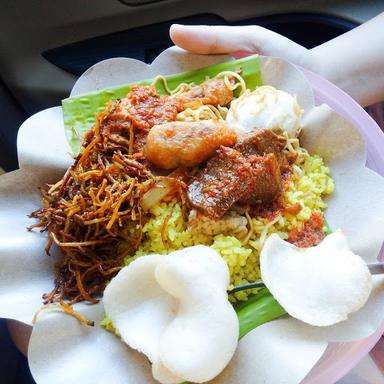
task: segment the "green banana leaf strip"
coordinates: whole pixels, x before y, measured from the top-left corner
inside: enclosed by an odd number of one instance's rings
[[[91,128],[95,121],[95,113],[103,111],[106,103],[111,100],[121,98],[127,96],[133,84],[148,85],[153,81],[150,79],[135,83],[127,84],[92,92],[78,96],[67,98],[62,101],[62,105],[66,136],[74,155],[79,153],[81,145],[81,139],[87,130]],[[201,84],[207,77],[211,78],[223,71],[235,71],[238,69],[242,69],[242,76],[246,82],[247,88],[253,90],[257,86],[262,84],[261,76],[259,56],[255,55],[237,60],[224,62],[216,65],[174,75],[166,76],[169,89],[175,89],[182,82]],[[164,84],[159,80],[156,85],[159,94],[167,94]]]
[[[324,219],[323,230],[323,231],[325,235],[326,236],[332,233],[332,231],[329,225],[329,224],[326,219]]]
[[[282,316],[286,314],[286,312],[281,306],[273,297],[271,293],[266,288],[262,288],[259,292],[252,296],[245,302],[235,305],[240,327],[239,338],[241,338],[254,329],[259,326]]]

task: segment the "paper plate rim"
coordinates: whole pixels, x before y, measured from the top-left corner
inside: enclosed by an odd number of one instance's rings
[[[384,147],[384,134],[370,116],[348,95],[331,83],[319,76],[303,68],[299,68],[307,78],[313,88],[316,104],[325,103],[329,105],[337,112],[348,119],[358,128],[365,138],[368,153],[367,158],[367,166],[371,169],[384,176],[384,156],[380,152],[380,146]],[[355,366],[374,345],[380,337],[384,329],[384,322],[381,327],[372,335],[365,339],[349,343],[330,343],[324,355],[312,369],[302,383],[309,384],[326,384],[333,383],[342,377]],[[337,358],[333,360],[328,357],[333,354],[332,350]],[[383,257],[383,247],[380,255]]]
[[[364,137],[366,143],[367,153],[367,167],[384,177],[384,153],[379,149],[384,147],[384,133],[370,115],[350,96],[331,82],[307,69],[297,66],[297,67],[306,77],[313,89],[315,98],[316,105],[326,103],[335,111],[349,120],[357,127]],[[322,357],[303,380],[301,384],[327,384],[334,383],[340,379],[353,369],[374,346],[378,342],[384,331],[384,321],[381,326],[375,333],[364,339],[355,342],[345,343],[329,343],[326,351]],[[379,260],[384,260],[384,242],[378,257]],[[340,345],[349,353],[335,354]],[[329,356],[334,356],[330,360]]]

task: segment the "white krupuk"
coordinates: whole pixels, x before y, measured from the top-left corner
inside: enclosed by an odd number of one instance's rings
[[[229,272],[225,261],[211,248],[204,246],[196,246],[174,252],[168,255],[152,255],[140,257],[128,266],[122,269],[106,288],[103,299],[106,312],[124,341],[133,348],[147,355],[152,364],[152,372],[155,379],[165,384],[179,383],[186,381],[201,383],[212,379],[220,373],[230,361],[236,349],[239,333],[239,325],[237,316],[227,297],[227,290],[229,283]]]
[[[283,240],[277,234],[272,234],[267,240],[261,253],[260,262],[262,279],[272,294],[290,315],[306,323],[317,326],[328,326],[346,320],[348,315],[360,309],[366,303],[372,289],[372,277],[364,260],[349,249],[346,238],[342,232],[338,231],[328,235],[318,246],[307,248],[299,248]]]
[[[261,86],[250,92],[246,92],[237,99],[232,102],[229,110],[226,119],[230,127],[234,128],[239,134],[243,133],[247,133],[256,128],[268,128],[272,130],[281,130],[286,131],[289,137],[295,137],[299,134],[301,126],[301,117],[303,112],[296,100],[296,97],[284,91],[275,88],[271,86]]]
[[[163,256],[159,255],[152,255],[139,258],[123,269],[111,281],[105,290],[103,302],[106,312],[111,319],[115,327],[119,332],[123,340],[133,348],[145,354],[152,362],[158,359],[158,351],[157,344],[162,334],[172,319],[177,308],[177,303],[175,299],[162,290],[162,289],[154,278],[154,273]]]

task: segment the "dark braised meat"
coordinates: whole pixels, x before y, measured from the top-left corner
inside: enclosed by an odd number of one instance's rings
[[[208,161],[206,167],[194,181],[188,186],[188,197],[191,204],[205,215],[217,219],[221,218],[225,213],[248,189],[252,178],[252,173],[251,164],[247,162],[243,155],[231,148],[225,147],[221,147],[215,156]]]
[[[281,191],[282,186],[281,177],[281,170],[287,162],[282,152],[286,141],[267,129],[256,132],[244,138],[232,148],[221,147],[217,154],[207,162],[206,166],[188,187],[188,196],[190,204],[204,214],[215,219],[220,219],[235,202],[252,205],[272,202]]]
[[[270,153],[280,153],[284,147],[286,142],[285,138],[277,135],[270,129],[265,128],[253,132],[244,137],[236,144],[234,148],[240,152],[245,156],[258,155],[262,155]]]
[[[260,156],[265,155],[271,153],[275,154],[280,166],[285,165],[286,161],[285,156],[281,153],[286,143],[286,139],[284,137],[276,135],[271,129],[264,129],[258,130],[246,136],[239,141],[238,140],[237,144],[233,147],[247,157],[254,155],[258,155]]]
[[[247,189],[238,201],[239,203],[253,205],[261,203],[268,203],[272,202],[281,190],[281,176],[279,164],[276,155],[272,153],[270,153],[264,156],[254,156],[249,158],[247,161],[251,163],[252,175],[249,185]]]
[[[253,183],[243,196],[238,200],[242,204],[246,204],[253,205],[261,203],[270,203],[281,190],[281,170],[288,165],[286,158],[282,152],[286,142],[286,138],[276,135],[271,129],[264,129],[255,131],[242,139],[233,147],[245,156],[253,165]]]

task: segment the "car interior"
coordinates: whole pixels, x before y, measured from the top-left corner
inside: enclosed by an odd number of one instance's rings
[[[16,141],[18,130],[23,121],[40,110],[59,105],[62,99],[67,97],[77,78],[92,65],[102,60],[113,57],[131,57],[149,63],[162,51],[172,45],[168,31],[173,23],[196,25],[206,24],[215,25],[259,25],[280,33],[308,48],[314,47],[348,31],[384,11],[384,2],[380,0],[363,1],[345,0],[326,1],[322,0],[299,0],[295,1],[271,0],[267,2],[258,0],[218,1],[197,0],[190,2],[179,0],[98,0],[88,1],[68,0],[64,1],[56,0],[44,1],[4,0],[0,17],[0,116],[2,123],[0,127],[0,174],[18,169]],[[6,321],[1,319],[0,327],[0,382],[4,384],[34,383],[29,371],[27,360],[15,347],[8,333]],[[383,114],[383,105],[376,105],[368,108],[368,112],[375,118]]]

